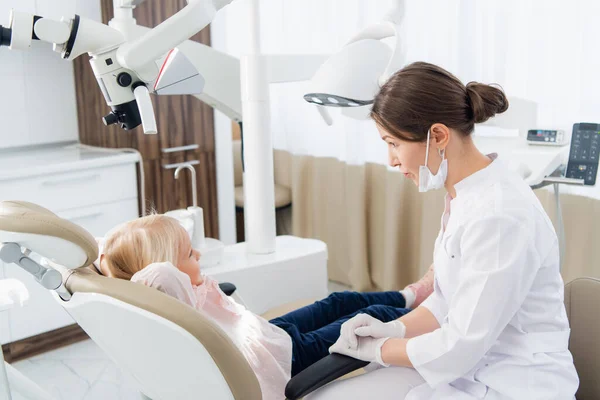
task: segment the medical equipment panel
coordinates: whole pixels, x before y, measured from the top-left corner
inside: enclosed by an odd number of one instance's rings
[[[595,185],[599,161],[600,143],[600,124],[590,123],[574,123],[569,158],[566,174],[566,178],[580,179],[584,179],[586,185]]]
[[[527,134],[527,140],[528,144],[535,145],[545,145],[562,146],[566,144],[566,140],[565,135],[563,130],[552,130],[534,129],[530,129]]]

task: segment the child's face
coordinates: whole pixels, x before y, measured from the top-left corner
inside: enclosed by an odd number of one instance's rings
[[[191,242],[187,233],[182,227],[182,234],[183,238],[179,252],[179,256],[177,268],[181,271],[187,274],[190,278],[193,285],[200,285],[203,283],[203,279],[200,273],[199,261],[200,257],[200,253],[191,247]]]

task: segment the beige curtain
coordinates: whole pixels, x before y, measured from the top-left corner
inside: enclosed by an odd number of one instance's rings
[[[600,200],[576,195],[561,194],[561,204],[565,230],[566,241],[562,273],[564,281],[568,282],[578,277],[587,276],[600,277]],[[554,191],[536,190],[537,195],[556,227],[556,205]]]
[[[400,289],[421,277],[432,262],[433,245],[439,229],[444,200],[444,191],[420,193],[412,182],[401,177],[398,173],[378,164],[350,165],[333,158],[318,158],[277,151],[275,157],[276,179],[292,188],[292,233],[297,236],[321,239],[328,245],[329,258],[328,271],[330,279],[351,286],[355,291]],[[573,195],[561,195],[567,242],[563,276],[566,282],[580,276],[600,276],[600,212],[600,201]],[[554,193],[537,189],[538,196],[554,223],[555,211]]]

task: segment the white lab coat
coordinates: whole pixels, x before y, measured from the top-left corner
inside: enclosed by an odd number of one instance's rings
[[[465,400],[483,399],[488,400],[512,399],[523,400],[573,400],[579,383],[568,344],[570,331],[563,301],[564,286],[559,271],[559,257],[557,236],[550,221],[534,193],[519,176],[511,172],[501,160],[497,159],[488,166],[455,185],[457,195],[450,203],[450,216],[444,231],[443,224],[435,243],[434,258],[434,293],[420,305],[432,311],[441,327],[433,332],[410,339],[407,344],[407,353],[415,369],[391,367],[386,371],[378,370],[359,377],[336,382],[315,393],[311,399],[371,398],[376,399],[436,400],[440,399]]]
[[[435,315],[441,326],[436,331],[408,340],[407,353],[414,367],[426,382],[410,391],[406,398],[410,400],[441,399],[573,399],[579,383],[568,344],[570,331],[563,301],[564,284],[559,272],[559,257],[557,236],[549,219],[534,193],[517,174],[510,171],[502,161],[497,159],[488,166],[455,185],[457,196],[450,203],[451,210],[446,229],[441,229],[435,244],[434,259],[434,293],[421,304]]]

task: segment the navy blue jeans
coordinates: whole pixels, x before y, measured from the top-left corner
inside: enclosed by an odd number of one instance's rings
[[[335,343],[340,335],[340,328],[343,322],[360,313],[366,313],[384,322],[394,320],[411,311],[405,308],[405,299],[398,291],[363,293],[346,291],[334,293],[326,298],[270,321],[273,324],[283,329],[290,335],[293,345],[292,368],[291,372],[293,376],[329,354],[328,348]]]

